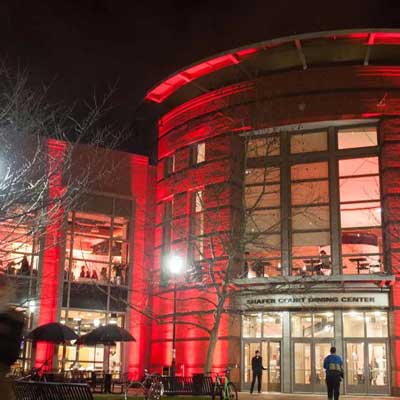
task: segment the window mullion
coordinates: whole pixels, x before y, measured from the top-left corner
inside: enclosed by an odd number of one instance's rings
[[[340,207],[339,188],[338,163],[336,159],[336,132],[334,128],[330,128],[328,131],[329,149],[329,183],[330,205],[330,216],[331,252],[332,274],[336,275],[340,274],[341,268],[341,245],[340,222]]]

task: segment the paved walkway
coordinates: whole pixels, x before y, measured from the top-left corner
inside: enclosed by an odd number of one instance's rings
[[[310,394],[266,394],[268,393],[254,394],[251,395],[247,392],[239,392],[239,400],[300,400],[304,400],[308,399],[315,400],[326,400],[327,396],[316,395]],[[360,400],[364,399],[379,400],[400,400],[400,397],[375,396],[347,396],[345,395],[340,397],[341,400]]]

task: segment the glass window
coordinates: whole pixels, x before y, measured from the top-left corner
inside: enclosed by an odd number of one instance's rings
[[[257,338],[261,337],[262,315],[261,313],[253,313],[255,314],[250,314],[244,315],[242,319],[243,323],[243,337],[257,337]]]
[[[349,149],[353,148],[366,147],[377,146],[378,142],[377,135],[377,131],[376,127],[357,127],[359,128],[338,129],[338,149]]]
[[[331,312],[327,312],[323,313],[313,314],[313,319],[314,337],[334,337],[334,314]]]
[[[27,298],[34,296],[33,292],[29,293],[29,286],[37,288],[35,283],[30,284],[29,280],[24,279],[30,277],[36,277],[38,272],[39,254],[39,239],[42,232],[41,223],[39,220],[40,217],[27,206],[14,204],[9,206],[1,217],[0,224],[0,269],[11,278],[23,276],[24,280],[16,280],[14,284],[18,285],[18,290],[11,294],[16,296],[12,301],[16,300],[16,303],[25,302]]]
[[[329,206],[314,206],[312,207],[299,207],[293,208],[292,213],[292,230],[314,230],[329,229],[330,224],[329,219]]]
[[[292,179],[291,188],[291,221],[292,263],[291,270],[294,275],[331,275],[330,260],[330,230],[329,195],[328,172],[328,166],[327,162],[317,162],[319,163],[302,164],[291,166],[291,175]]]
[[[166,263],[166,261],[171,249],[172,231],[172,222],[173,204],[173,200],[167,200],[163,202],[162,227],[162,252],[163,254],[161,266],[161,270],[160,283],[166,283],[169,275],[169,272]]]
[[[261,210],[256,210],[249,215],[246,222],[246,228],[247,232],[252,233],[264,233],[280,232],[280,209],[263,209]]]
[[[280,140],[279,136],[269,136],[265,137],[256,137],[248,139],[247,150],[247,158],[256,158],[261,157],[274,156],[279,155],[280,151]]]
[[[195,199],[194,212],[201,212],[205,209],[204,208],[203,191],[196,191],[194,195]]]
[[[368,343],[368,360],[370,371],[370,385],[373,387],[386,386],[388,383],[388,365],[387,358],[386,343]]]
[[[245,191],[246,211],[245,218],[245,232],[246,254],[248,254],[247,266],[244,272],[249,278],[258,277],[267,277],[281,275],[280,250],[281,243],[280,232],[281,228],[280,197],[280,172],[279,168],[271,167],[266,168],[259,168],[247,170],[245,177],[246,188]]]
[[[171,174],[175,172],[175,155],[171,155],[164,160],[164,177],[166,178],[170,176]]]
[[[87,194],[83,194],[80,198],[79,204],[77,208],[79,211],[86,212],[90,213],[91,212],[102,214],[111,215],[113,212],[113,198],[109,197]]]
[[[205,219],[204,206],[204,191],[197,191],[192,194],[191,199],[192,202],[191,207],[190,232],[190,258],[194,261],[200,261],[205,258],[204,249],[205,239],[201,236],[204,235],[204,225]]]
[[[310,152],[327,151],[327,132],[314,132],[311,133],[292,134],[290,140],[291,152],[292,154]]]
[[[312,314],[298,313],[293,313],[291,317],[291,333],[292,337],[312,337]]]
[[[383,268],[381,260],[383,251],[381,221],[381,212],[378,157],[367,157],[353,159],[339,160],[339,168],[340,216],[342,232],[342,263],[344,273],[349,274],[374,273],[381,272]]]
[[[244,271],[248,278],[265,277],[276,276],[281,275],[281,269],[280,234],[270,234],[268,235],[257,235],[253,238],[249,237],[246,246]]]
[[[343,331],[344,337],[365,337],[364,326],[364,312],[355,312],[347,312],[343,313]]]
[[[322,312],[313,314],[309,313],[292,313],[291,318],[291,331],[292,337],[308,337],[327,338],[334,337],[334,316],[333,312]]]
[[[264,313],[263,316],[263,336],[266,337],[282,337],[282,314],[280,313]]]
[[[328,162],[318,162],[316,163],[296,164],[291,167],[291,181],[310,180],[317,180],[323,178],[328,178]]]
[[[346,358],[347,364],[345,369],[346,373],[347,382],[352,385],[356,385],[365,382],[364,355],[364,342],[359,343],[355,342],[356,343],[346,343]]]
[[[379,162],[378,157],[362,157],[364,158],[359,158],[343,159],[339,160],[339,177],[349,177],[367,175],[375,175],[379,174]]]
[[[107,323],[114,323],[121,327],[124,327],[124,317],[120,314],[108,314],[108,319],[106,319],[107,314],[99,312],[82,310],[61,310],[61,322],[75,331],[80,336],[88,333],[98,327]],[[100,345],[96,346],[88,346],[82,345],[78,348],[75,343],[74,345],[66,345],[65,362],[64,368],[67,370],[75,369],[95,371],[104,371],[104,366],[103,362],[105,358],[104,346]],[[110,370],[115,373],[121,372],[121,353],[121,344],[117,343],[110,347]],[[63,347],[59,345],[58,358],[60,370],[62,367]]]
[[[69,223],[74,225],[73,230],[74,234],[71,241],[66,242],[72,247],[67,247],[66,257],[70,262],[70,278],[81,283],[89,283],[95,280],[107,282],[109,278],[110,253],[111,229],[111,217],[102,214],[98,214],[81,212],[75,212],[72,220],[72,214],[69,218]]]
[[[329,185],[327,180],[322,180],[320,181],[314,181],[300,182],[292,183],[291,188],[291,197],[292,205],[301,205],[314,204],[325,203],[329,202]]]
[[[203,142],[196,145],[196,158],[195,163],[198,164],[199,164],[205,161],[206,157],[206,146],[204,142]]]
[[[115,200],[108,198],[99,197],[99,210],[103,211],[108,210],[108,204],[115,205],[109,214],[93,211],[97,203],[95,196],[91,196],[89,201],[79,205],[79,211],[68,212],[68,222],[65,259],[66,258],[64,279],[81,284],[97,283],[103,285],[111,283],[119,285],[127,285],[129,257],[129,241],[130,221],[129,217],[117,214],[127,214],[132,205],[129,201]]]
[[[267,167],[265,168],[257,168],[247,169],[245,172],[245,184],[248,185],[255,184],[259,184],[267,186],[266,184],[276,183],[279,184],[280,180],[280,169],[275,167]]]
[[[374,312],[366,312],[366,325],[367,337],[388,337],[388,323],[387,312],[376,311]]]
[[[245,191],[245,196],[246,208],[255,208],[276,207],[280,207],[280,185],[271,185],[264,184],[266,185],[254,186],[246,186]]]
[[[311,367],[312,363],[311,348],[311,343],[294,343],[294,359],[296,360],[294,368],[295,369],[294,374],[295,374],[294,379],[295,384],[307,385],[312,383],[312,371]]]

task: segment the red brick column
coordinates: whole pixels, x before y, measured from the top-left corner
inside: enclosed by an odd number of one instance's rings
[[[48,198],[48,213],[49,213],[44,240],[44,246],[40,285],[40,303],[38,319],[38,326],[56,321],[57,317],[57,308],[59,292],[59,287],[61,246],[61,238],[62,232],[61,223],[64,210],[60,207],[59,209],[57,202],[61,195],[64,188],[62,184],[62,167],[66,148],[66,144],[55,140],[49,140],[47,144],[48,158],[49,187]],[[40,367],[46,362],[45,370],[50,369],[55,345],[43,342],[37,343],[35,366]]]
[[[381,177],[383,201],[384,231],[386,242],[386,261],[392,269],[395,276],[396,280],[391,293],[391,303],[392,307],[390,329],[391,345],[389,351],[391,358],[391,378],[392,394],[396,395],[400,395],[400,118],[389,118],[382,121],[380,127],[380,135],[382,152],[381,155],[381,164],[382,172]]]

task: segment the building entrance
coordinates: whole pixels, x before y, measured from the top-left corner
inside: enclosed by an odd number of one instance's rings
[[[322,392],[326,391],[325,376],[325,372],[323,368],[323,360],[328,355],[333,344],[331,341],[295,341],[293,344],[293,351],[294,357],[292,357],[294,384],[293,391],[298,392]]]
[[[263,361],[263,366],[267,369],[263,371],[262,388],[262,392],[281,392],[281,372],[280,368],[281,364],[281,341],[273,340],[264,340],[260,341],[244,342],[243,362],[244,368],[243,389],[249,391],[252,379],[252,373],[251,360],[254,355],[256,350],[260,351]]]
[[[389,393],[387,353],[387,343],[384,341],[376,341],[353,340],[345,342],[345,348],[347,364],[346,373],[346,393],[369,394],[385,394]]]

